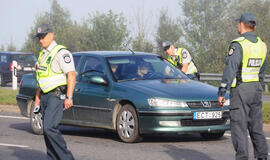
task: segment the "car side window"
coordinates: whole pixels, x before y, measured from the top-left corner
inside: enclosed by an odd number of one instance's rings
[[[89,81],[89,78],[94,75],[104,75],[104,69],[101,62],[98,58],[92,57],[86,57],[86,58],[82,66],[81,71],[82,76],[81,80],[84,81]]]
[[[81,56],[73,55],[73,58],[75,67],[76,69],[81,58]]]
[[[1,55],[0,59],[1,61],[1,63],[7,63],[7,56],[5,55]]]

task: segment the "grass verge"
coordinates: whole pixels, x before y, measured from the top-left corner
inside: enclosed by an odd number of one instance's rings
[[[263,115],[263,119],[264,123],[270,123],[270,102],[264,102],[263,105],[262,111]]]
[[[18,92],[18,90],[14,90],[8,89],[1,87],[0,88],[0,104],[5,105],[15,105],[17,104],[16,100],[16,96]]]

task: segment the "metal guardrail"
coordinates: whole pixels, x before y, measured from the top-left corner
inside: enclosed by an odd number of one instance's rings
[[[213,73],[200,73],[200,80],[203,81],[221,81],[222,77],[223,74]],[[269,83],[270,81],[270,75],[265,75],[264,82]]]
[[[200,73],[200,81],[221,81],[223,74],[213,73]],[[268,88],[268,84],[266,84],[270,82],[270,75],[265,75],[264,79],[265,85],[264,83],[264,88],[265,92],[269,92]]]

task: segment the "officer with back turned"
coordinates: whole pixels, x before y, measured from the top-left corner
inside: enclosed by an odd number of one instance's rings
[[[266,67],[266,63],[267,47],[260,37],[256,36],[254,32],[257,23],[256,18],[252,13],[244,12],[238,20],[238,30],[240,37],[232,41],[228,50],[226,58],[226,65],[218,93],[218,101],[221,106],[224,106],[224,96],[227,89],[230,89],[230,103],[231,133],[232,141],[236,154],[235,153],[236,160],[248,160],[249,153],[248,150],[248,130],[250,135],[254,150],[254,156],[259,160],[267,160],[268,150],[266,139],[263,132],[262,107],[262,84]]]

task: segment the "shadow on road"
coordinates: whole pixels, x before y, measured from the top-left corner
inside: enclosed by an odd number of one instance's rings
[[[172,157],[173,160],[215,160],[213,159],[207,155],[203,153],[199,152],[195,150],[179,148],[175,146],[171,145],[164,145],[162,146],[168,150],[164,151],[167,154],[171,157]]]
[[[11,124],[10,127],[11,128],[18,130],[24,131],[29,133],[33,134],[33,132],[31,128],[30,123],[13,123],[15,124]]]
[[[12,150],[11,155],[7,155],[8,157],[13,156],[11,157],[15,157],[19,160],[45,160],[46,158],[46,154],[42,152],[36,150],[24,148],[13,147],[9,147],[9,149],[11,152]],[[2,158],[4,158],[3,156]]]
[[[61,133],[64,135],[74,136],[85,137],[89,137],[103,139],[110,139],[114,141],[121,142],[122,142],[115,131],[108,130],[104,129],[88,128],[69,126],[60,126]],[[165,142],[163,143],[170,142],[174,143],[180,142],[211,141],[220,141],[228,139],[228,138],[223,136],[223,137],[217,140],[211,140],[203,139],[199,134],[193,133],[195,134],[153,134],[145,135],[144,134],[142,143],[160,143]],[[31,128],[29,123],[17,123],[15,124],[11,124],[10,127],[15,129],[24,131],[29,133],[34,134]]]
[[[164,142],[165,143],[169,142],[176,143],[181,142],[210,141],[221,141],[229,139],[227,137],[223,137],[217,140],[211,140],[203,139],[200,135],[195,133],[196,134],[155,134],[145,135],[144,134],[142,143],[160,143]],[[103,129],[87,128],[76,127],[66,126],[61,126],[61,131],[63,135],[78,136],[97,138],[104,139],[110,139],[114,141],[122,142],[118,136],[119,135],[115,132],[110,130]]]

